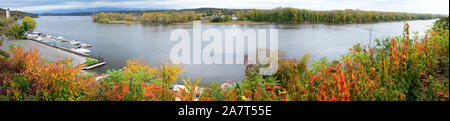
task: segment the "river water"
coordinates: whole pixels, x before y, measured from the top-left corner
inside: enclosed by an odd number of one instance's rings
[[[97,73],[104,73],[109,69],[119,69],[123,67],[128,59],[138,59],[146,61],[149,65],[157,65],[163,62],[168,62],[171,49],[178,42],[173,42],[169,41],[171,32],[176,29],[185,29],[192,32],[193,26],[188,24],[165,25],[117,24],[103,24],[93,23],[90,16],[42,16],[36,19],[37,23],[37,30],[55,36],[62,36],[67,39],[76,40],[93,45],[94,46],[88,49],[92,51],[91,55],[103,58],[108,64],[92,70]],[[362,24],[336,25],[314,24],[291,25],[293,24],[275,24],[253,25],[248,24],[238,25],[202,25],[202,29],[215,28],[222,32],[226,29],[238,28],[243,29],[278,29],[278,48],[286,53],[288,58],[300,58],[308,52],[312,55],[312,59],[315,59],[326,56],[330,59],[338,59],[341,54],[345,54],[354,44],[359,43],[367,45],[370,40],[379,39],[401,35],[403,28],[404,22],[390,22],[388,23]],[[195,65],[182,65],[187,69],[182,78],[190,77],[192,78],[199,77],[206,82],[214,81],[223,82],[227,80],[240,81],[244,76],[245,65],[235,64],[230,65],[216,64],[210,65],[200,64]],[[415,21],[408,21],[411,31],[417,31],[419,36],[423,36],[425,30],[429,29],[432,24],[435,20],[419,20]],[[68,47],[71,44],[61,44]],[[204,42],[203,45],[209,44]]]

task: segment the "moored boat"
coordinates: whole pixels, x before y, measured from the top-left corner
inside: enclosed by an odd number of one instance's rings
[[[80,43],[80,46],[84,48],[88,48],[93,46],[85,43]]]
[[[43,41],[43,38],[39,36],[36,38],[34,39],[38,41]]]
[[[59,36],[55,39],[61,40],[65,39],[61,36]]]
[[[80,45],[80,42],[78,41],[73,40],[69,42],[71,43],[69,44],[76,45]]]
[[[89,55],[91,51],[90,50],[79,47],[70,49],[71,51],[82,54],[87,55]]]

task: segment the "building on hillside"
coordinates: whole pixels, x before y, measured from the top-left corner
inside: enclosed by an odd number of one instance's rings
[[[234,21],[238,20],[238,17],[236,15],[232,15],[232,20]]]
[[[8,7],[5,12],[6,14],[6,18],[9,18],[10,16],[10,9]]]

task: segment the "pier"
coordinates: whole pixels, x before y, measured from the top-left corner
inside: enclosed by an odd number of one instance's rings
[[[76,41],[70,40],[67,40],[60,36],[57,37],[42,33],[36,32],[32,32],[32,34],[28,34],[24,35],[27,36],[28,40],[40,43],[41,44],[60,50],[74,54],[84,58],[89,59],[96,60],[97,62],[97,63],[89,65],[85,65],[82,69],[83,70],[88,70],[105,65],[106,63],[103,59],[97,58],[88,54],[80,52],[77,52],[76,49],[74,50],[69,49],[61,46],[57,46],[57,44],[47,42],[44,40],[42,39],[47,38],[52,39],[56,41],[63,42],[71,42],[71,43]],[[78,41],[75,42],[79,43],[77,44],[80,48],[83,47],[84,51],[85,50],[90,51],[84,48],[91,47],[93,47],[91,45],[83,43],[81,43]],[[85,45],[83,46],[79,46],[81,45]],[[84,64],[86,61],[82,63]]]

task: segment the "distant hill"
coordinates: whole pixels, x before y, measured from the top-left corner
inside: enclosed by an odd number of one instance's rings
[[[114,8],[103,7],[99,8],[95,8],[79,9],[67,9],[59,10],[41,11],[30,11],[33,13],[38,14],[42,16],[88,16],[94,14],[92,13],[105,12],[114,12],[133,11],[143,11],[162,10],[166,10],[168,9],[160,8]]]
[[[36,14],[30,13],[19,11],[13,11],[15,10],[11,11],[11,16],[17,17],[18,18],[22,18],[26,16],[29,16],[34,18],[38,17]],[[6,9],[2,8],[0,8],[0,15],[3,16],[5,15],[6,11]]]
[[[57,10],[41,12],[37,13],[38,12],[32,12],[43,16],[88,16],[101,12],[110,12],[129,13],[136,13],[154,11],[187,11],[204,12],[211,13],[218,10],[223,11],[234,11],[241,10],[245,11],[251,9],[238,9],[218,8],[199,8],[181,9],[177,10],[175,9],[155,8],[90,8],[88,9],[79,9],[61,10]]]
[[[76,12],[74,13],[46,13],[38,14],[41,16],[89,16],[93,15],[93,12]]]

